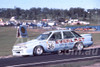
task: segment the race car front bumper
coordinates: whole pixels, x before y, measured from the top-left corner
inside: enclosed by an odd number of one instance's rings
[[[22,48],[14,47],[12,50],[13,57],[14,56],[21,56],[28,55],[32,55],[32,52],[29,52],[28,49],[24,48]]]

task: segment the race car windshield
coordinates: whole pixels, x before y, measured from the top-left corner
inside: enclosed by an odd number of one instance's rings
[[[40,35],[37,39],[40,40],[45,40],[50,36],[51,32],[47,33],[44,33]]]

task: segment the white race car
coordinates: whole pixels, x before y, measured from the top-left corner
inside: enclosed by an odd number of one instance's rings
[[[23,43],[18,44],[13,46],[12,52],[14,56],[20,56],[35,55],[40,55],[44,53],[45,52],[52,52],[62,50],[71,50],[69,49],[82,50],[84,47],[91,46],[93,43],[91,34],[84,34],[80,35],[77,33],[73,31],[69,30],[54,30],[56,31],[51,31],[45,32],[42,34],[36,39]]]

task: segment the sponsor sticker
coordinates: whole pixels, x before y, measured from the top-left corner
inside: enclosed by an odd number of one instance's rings
[[[84,41],[84,38],[76,38],[74,39],[70,39],[58,40],[54,42],[57,44],[68,43],[77,42]]]

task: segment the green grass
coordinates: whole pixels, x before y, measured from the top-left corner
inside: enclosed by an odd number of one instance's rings
[[[0,27],[0,56],[8,55],[11,54],[11,51],[13,44],[14,46],[14,42],[16,41],[15,35],[16,37],[16,30],[12,28],[7,28],[9,27],[5,28],[7,27]]]

